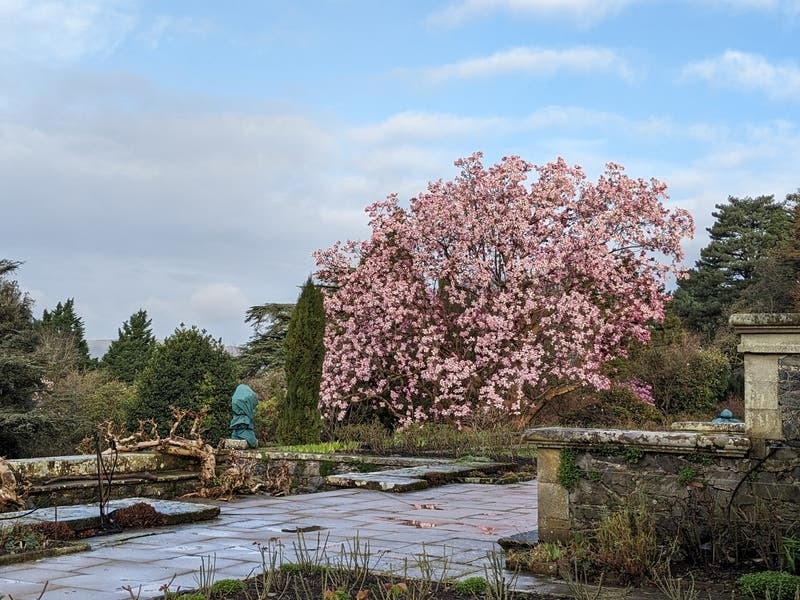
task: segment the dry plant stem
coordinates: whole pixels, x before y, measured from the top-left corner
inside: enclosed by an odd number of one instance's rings
[[[589,586],[585,573],[581,576],[577,563],[575,563],[573,573],[567,577],[567,584],[574,600],[599,600],[603,592],[603,576],[601,573],[597,586]]]
[[[513,591],[516,586],[520,570],[516,569],[507,581],[503,560],[503,554],[495,552],[487,552],[488,566],[484,565],[484,570],[486,582],[486,600],[511,600],[514,595]]]
[[[280,566],[283,562],[283,544],[278,540],[269,540],[266,546],[258,544],[261,560],[261,573],[257,576],[256,583],[256,600],[261,600],[277,598],[280,599],[284,597],[288,589],[289,583],[289,579],[284,577],[280,570]]]
[[[210,591],[214,581],[216,572],[216,555],[212,555],[205,557],[201,557],[201,563],[200,568],[197,574],[195,574],[195,581],[197,589],[208,597],[210,597]]]

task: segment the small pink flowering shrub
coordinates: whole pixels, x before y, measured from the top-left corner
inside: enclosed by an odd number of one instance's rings
[[[685,210],[668,211],[662,204],[666,188],[662,182],[628,178],[620,165],[611,164],[595,184],[588,181],[579,166],[569,167],[563,159],[537,168],[518,157],[506,157],[498,164],[485,169],[478,153],[456,162],[462,173],[453,181],[437,181],[403,208],[395,194],[366,208],[373,233],[368,241],[339,243],[315,254],[319,279],[330,288],[325,300],[327,320],[321,399],[323,412],[341,419],[352,405],[362,403],[388,410],[403,424],[432,420],[459,423],[481,411],[506,411],[525,424],[542,404],[581,385],[605,390],[611,382],[601,367],[610,359],[622,355],[628,342],[649,338],[648,320],[662,320],[665,282],[681,273],[681,239],[694,233],[692,218]],[[527,184],[531,172],[538,176]]]

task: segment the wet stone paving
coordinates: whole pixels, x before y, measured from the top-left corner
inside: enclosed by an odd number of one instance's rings
[[[537,481],[503,485],[453,484],[400,494],[360,489],[344,489],[287,497],[251,496],[227,502],[215,502],[220,508],[220,517],[198,523],[119,533],[90,539],[91,551],[0,567],[0,593],[18,600],[38,597],[46,581],[44,600],[95,598],[121,599],[132,597],[125,587],[130,586],[142,600],[160,595],[159,587],[171,582],[169,590],[197,588],[200,567],[212,565],[215,579],[242,578],[261,570],[264,553],[279,552],[282,562],[296,562],[298,552],[326,553],[330,560],[355,545],[368,552],[374,570],[414,575],[415,556],[425,555],[432,564],[446,569],[447,576],[458,579],[485,575],[485,566],[489,564],[488,553],[501,551],[496,540],[534,530],[537,522]],[[521,576],[518,583],[520,588],[552,593],[563,591],[563,584]]]

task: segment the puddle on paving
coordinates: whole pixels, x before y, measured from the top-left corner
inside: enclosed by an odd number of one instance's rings
[[[389,518],[387,519],[402,525],[409,526],[417,528],[433,528],[437,527],[437,523],[417,520],[407,519],[403,519]]]
[[[322,526],[314,525],[309,526],[304,526],[285,528],[283,528],[279,531],[286,533],[303,533],[323,530],[324,528]]]
[[[412,508],[416,510],[444,510],[435,504],[411,504]]]

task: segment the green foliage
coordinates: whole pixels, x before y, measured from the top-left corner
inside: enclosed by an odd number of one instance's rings
[[[74,298],[69,298],[63,303],[59,301],[53,311],[44,310],[40,325],[42,330],[56,333],[62,336],[73,344],[78,354],[80,367],[85,368],[92,364],[89,353],[88,344],[85,338],[85,332],[83,320],[75,313]]]
[[[38,337],[34,327],[34,319],[32,313],[33,300],[21,292],[16,281],[7,278],[21,263],[0,258],[0,412],[26,411],[33,405],[33,393],[38,389],[42,372],[34,357],[34,351],[38,342]],[[0,444],[0,455],[5,452],[4,447]]]
[[[242,347],[242,351],[237,360],[243,376],[254,376],[267,371],[278,370],[283,370],[286,358],[286,349],[285,342],[294,305],[290,304],[269,303],[263,305],[253,306],[247,312],[245,321],[254,328],[254,333],[249,341]]]
[[[792,575],[788,573],[775,571],[763,571],[743,575],[738,578],[736,583],[739,590],[749,598],[771,600],[794,600],[796,592],[800,589],[800,576]]]
[[[0,414],[0,455],[9,458],[23,458],[51,454],[47,452],[40,454],[40,445],[43,441],[49,445],[49,441],[55,438],[64,425],[61,421],[52,416],[45,415],[38,412],[5,412]]]
[[[559,466],[557,472],[557,478],[560,484],[567,490],[572,490],[579,480],[581,476],[581,472],[576,462],[576,453],[574,449],[570,448],[563,448],[560,452],[560,457]]]
[[[321,417],[319,411],[320,387],[324,354],[325,350],[323,340],[325,325],[325,316],[322,292],[309,278],[303,286],[288,327],[286,342],[286,360],[285,365],[287,388],[285,396],[280,404],[278,428],[278,441],[282,444],[294,444],[311,443],[319,441],[322,425]]]
[[[118,338],[112,342],[107,352],[102,359],[102,364],[118,379],[129,384],[133,384],[136,376],[143,370],[158,343],[152,333],[151,322],[145,310],[140,309],[123,323],[122,329],[118,329]]]
[[[46,537],[29,525],[14,525],[10,527],[0,527],[0,544],[7,553],[14,554],[34,551],[42,548],[46,541]]]
[[[629,499],[625,506],[602,519],[594,536],[593,548],[594,552],[593,560],[600,566],[624,582],[645,580],[654,570],[658,563],[661,553],[656,532],[654,517],[649,510],[646,500],[643,496],[636,496]]]
[[[565,397],[565,401],[575,408],[561,412],[558,418],[558,425],[572,427],[588,427],[660,429],[663,425],[664,416],[657,408],[644,402],[629,387],[613,384],[609,389],[600,391],[581,390]]]
[[[797,574],[800,572],[800,538],[791,536],[789,537],[784,537],[781,542],[781,546],[784,557],[784,563],[787,570],[792,573]]]
[[[357,450],[359,446],[357,442],[332,441],[334,442],[321,442],[310,444],[302,444],[270,447],[269,450],[288,452],[316,454],[332,454],[338,452],[344,452]]]
[[[728,203],[716,205],[717,211],[712,213],[716,220],[709,230],[710,243],[701,250],[701,256],[687,278],[679,281],[673,304],[676,313],[691,330],[712,337],[714,332],[724,324],[733,306],[742,298],[745,291],[753,282],[760,264],[791,234],[791,197],[785,202],[776,202],[773,196],[759,196],[742,198],[728,197]]]
[[[728,386],[731,369],[728,356],[717,348],[702,346],[697,336],[688,333],[681,328],[679,320],[673,316],[668,316],[662,325],[654,327],[651,339],[647,344],[632,346],[626,367],[631,374],[640,380],[650,384],[656,407],[668,414],[679,412],[700,413],[711,411],[716,407],[717,402],[723,399]]]
[[[638,448],[632,447],[626,447],[623,452],[623,455],[626,462],[630,464],[635,464],[639,462],[644,456],[644,451]]]
[[[25,447],[32,436],[49,427],[50,423],[44,423],[40,417],[30,415],[44,372],[35,352],[39,339],[32,312],[33,302],[27,295],[21,292],[16,281],[8,278],[22,263],[0,258],[0,456],[11,458],[25,456]]]
[[[373,454],[399,454],[409,456],[432,455],[457,458],[469,455],[489,457],[496,460],[529,459],[535,455],[535,449],[524,442],[518,430],[507,427],[496,427],[489,429],[462,429],[446,424],[415,424],[396,432],[389,431],[379,423],[374,421],[370,423],[345,425],[337,428],[334,433],[334,439],[358,443],[361,450]]]
[[[453,590],[456,594],[466,596],[477,596],[485,593],[487,586],[486,578],[475,576],[453,583]]]
[[[53,427],[48,427],[48,435],[37,435],[26,442],[25,449],[25,456],[50,456],[74,453],[76,445],[85,437],[94,434],[98,423],[108,420],[120,423],[124,421],[126,407],[133,403],[135,396],[133,387],[117,380],[101,369],[93,371],[74,371],[54,383],[49,390],[41,395],[39,404],[31,414],[40,418],[43,423],[52,423]]]
[[[279,405],[285,394],[286,386],[285,374],[283,368],[263,372],[256,376],[245,379],[244,383],[250,386],[256,394],[259,400],[254,413],[254,428],[259,446],[267,446],[274,443],[277,438],[278,417]]]
[[[222,595],[240,593],[244,592],[246,588],[245,584],[241,580],[235,579],[222,579],[213,583],[210,589],[211,594],[216,595]]]
[[[698,477],[699,473],[697,467],[693,466],[685,466],[680,469],[677,475],[676,481],[680,485],[687,485],[693,482]]]
[[[136,381],[138,399],[127,411],[128,426],[135,429],[138,420],[153,418],[158,423],[160,432],[165,435],[173,421],[170,406],[198,411],[206,406],[210,410],[206,426],[206,437],[213,445],[229,433],[231,395],[237,383],[234,361],[224,348],[221,340],[215,340],[204,330],[182,325],[161,344],[157,345],[147,364]]]

